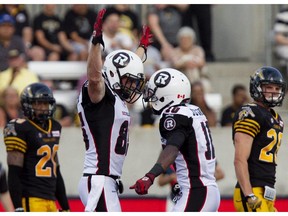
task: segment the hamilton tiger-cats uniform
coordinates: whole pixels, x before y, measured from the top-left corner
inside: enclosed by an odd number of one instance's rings
[[[117,193],[118,187],[115,180],[119,179],[122,174],[122,169],[128,148],[128,127],[130,123],[130,114],[125,102],[121,100],[119,96],[111,90],[107,84],[105,87],[105,97],[97,104],[91,102],[88,93],[88,81],[83,86],[79,97],[78,106],[78,111],[82,127],[82,131],[86,148],[83,176],[80,181],[79,188],[80,198],[86,207],[84,211],[121,211],[121,209]]]
[[[12,151],[19,151],[24,154],[24,160],[23,171],[21,180],[22,184],[22,197],[36,197],[51,200],[56,200],[55,194],[56,190],[56,182],[57,182],[55,157],[59,147],[59,142],[61,131],[61,125],[56,121],[52,119],[48,120],[48,129],[46,130],[42,129],[31,120],[21,119],[14,119],[9,122],[4,129],[4,140],[7,152]]]
[[[274,211],[274,203],[276,196],[276,192],[274,188],[276,177],[276,165],[277,153],[280,147],[283,134],[284,124],[280,116],[271,107],[270,112],[263,107],[256,104],[248,104],[241,107],[235,114],[233,125],[233,139],[236,132],[244,133],[254,138],[250,155],[248,159],[248,167],[251,185],[253,189],[253,193],[263,201],[260,209],[256,211],[270,211]],[[234,204],[236,208],[241,211],[248,211],[246,204],[245,198],[237,181],[234,193]]]
[[[175,145],[179,148],[179,152],[174,164],[178,182],[181,187],[182,197],[181,196],[171,211],[217,211],[220,203],[220,196],[216,180],[214,176],[216,161],[214,146],[213,145],[210,130],[208,126],[206,117],[202,112],[199,107],[189,104],[180,105],[172,106],[164,110],[160,118],[159,127],[163,148],[165,148],[166,142],[171,136],[177,136],[177,134],[181,133],[185,135],[185,140],[182,146]]]

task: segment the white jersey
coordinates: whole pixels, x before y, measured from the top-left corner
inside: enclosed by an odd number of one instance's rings
[[[104,98],[97,104],[91,102],[88,93],[88,82],[86,81],[79,96],[77,107],[81,123],[83,136],[86,147],[85,159],[84,162],[84,173],[109,176],[110,175],[121,176],[124,161],[128,148],[128,127],[130,123],[130,114],[125,102],[121,100],[119,96],[115,93],[106,84],[106,90]]]
[[[174,106],[166,109],[161,115],[160,120],[160,129],[161,139],[164,149],[168,138],[177,132],[183,133],[185,136],[185,140],[183,144],[179,149],[179,152],[174,164],[177,176],[177,180],[182,188],[194,188],[212,185],[216,185],[217,186],[215,177],[214,177],[216,161],[214,148],[207,120],[205,116],[202,112],[199,107],[189,104]]]

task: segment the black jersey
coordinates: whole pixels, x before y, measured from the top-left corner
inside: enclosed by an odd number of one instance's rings
[[[244,133],[253,137],[254,138],[250,155],[248,159],[248,165],[250,180],[252,187],[263,186],[268,185],[266,186],[274,187],[275,182],[277,153],[279,149],[281,142],[283,134],[284,124],[280,116],[272,108],[270,111],[256,104],[249,104],[241,107],[235,114],[233,125],[233,139],[236,132]],[[236,187],[239,187],[238,183]]]
[[[21,151],[24,155],[24,161],[23,170],[21,178],[23,189],[22,193],[23,197],[37,197],[46,199],[55,200],[56,182],[56,156],[59,146],[59,142],[61,131],[61,126],[56,120],[49,120],[48,125],[48,130],[44,130],[30,120],[22,119],[14,119],[9,122],[4,129],[4,140],[7,152],[12,151]]]

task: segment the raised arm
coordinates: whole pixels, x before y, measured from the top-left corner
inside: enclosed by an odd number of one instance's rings
[[[142,60],[144,56],[144,59],[143,61],[144,63],[147,57],[147,49],[149,45],[153,42],[153,36],[151,32],[150,27],[146,25],[143,25],[142,30],[142,34],[141,38],[139,42],[139,45],[135,53],[141,58]]]
[[[105,86],[104,79],[102,76],[102,60],[101,51],[102,47],[100,45],[104,46],[102,30],[102,27],[103,17],[106,11],[106,9],[101,9],[103,10],[100,10],[97,16],[94,26],[94,28],[92,40],[92,45],[89,52],[87,64],[87,76],[89,83],[88,88],[88,92],[90,99],[93,103],[97,103],[101,101],[105,94]]]

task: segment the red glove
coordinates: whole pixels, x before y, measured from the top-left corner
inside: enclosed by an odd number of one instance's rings
[[[152,173],[147,173],[145,176],[138,180],[136,182],[133,186],[130,186],[130,189],[135,189],[136,193],[140,195],[143,195],[148,193],[148,190],[153,183],[155,178],[155,175],[151,174]]]
[[[96,45],[98,43],[102,44],[103,48],[104,46],[104,42],[102,36],[103,36],[102,33],[103,33],[102,30],[103,18],[106,11],[105,7],[104,9],[101,9],[98,13],[96,20],[94,24],[94,29],[93,33],[92,44]]]
[[[147,48],[153,41],[153,35],[150,30],[150,27],[145,25],[143,25],[142,32],[142,37],[141,37],[139,46],[143,47],[145,50],[146,53]]]

